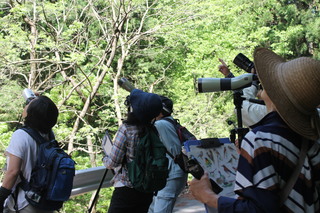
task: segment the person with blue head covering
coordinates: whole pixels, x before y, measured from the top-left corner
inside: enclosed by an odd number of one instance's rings
[[[110,154],[106,155],[103,159],[104,165],[109,169],[114,169],[115,173],[114,177],[111,182],[115,188],[111,200],[108,212],[111,213],[117,213],[138,212],[140,213],[147,212],[152,201],[153,193],[146,193],[135,190],[129,179],[128,174],[127,163],[132,161],[135,156],[135,150],[139,141],[139,137],[143,136],[147,129],[152,126],[155,119],[160,113],[162,109],[162,103],[160,97],[156,94],[144,92],[138,89],[133,89],[126,101],[128,108],[128,113],[127,118],[119,128],[112,146]]]

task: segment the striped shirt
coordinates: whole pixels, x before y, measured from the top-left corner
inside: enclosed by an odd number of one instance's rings
[[[241,145],[241,154],[239,159],[238,170],[236,175],[235,192],[239,195],[239,199],[232,199],[224,197],[220,197],[218,201],[219,208],[219,212],[283,212],[319,212],[319,194],[318,194],[320,175],[320,145],[317,143],[310,143],[308,149],[307,155],[299,177],[284,204],[280,207],[278,194],[290,178],[298,162],[301,147],[302,137],[290,129],[276,112],[271,112],[264,117],[260,122],[256,124],[248,134],[243,139]]]
[[[131,125],[123,123],[119,128],[116,135],[110,154],[104,157],[103,160],[104,165],[109,169],[114,169],[115,173],[114,177],[111,181],[114,187],[119,187],[126,186],[132,188],[133,186],[129,180],[126,163],[132,161],[134,157],[135,153],[135,149],[139,141],[138,134],[138,130],[137,126]]]

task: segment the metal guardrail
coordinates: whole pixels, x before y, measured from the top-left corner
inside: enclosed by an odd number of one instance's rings
[[[102,166],[98,166],[100,167],[96,167],[87,169],[80,170],[76,170],[74,179],[73,184],[73,188],[71,193],[71,197],[74,196],[80,195],[91,191],[97,190],[100,184],[104,174],[106,170],[106,167]],[[108,170],[107,174],[105,178],[101,188],[106,188],[112,186],[110,182],[114,175],[113,174],[111,170]],[[0,187],[2,184],[2,182],[0,182]]]
[[[73,189],[71,194],[71,198],[72,197],[86,193],[92,191],[97,190],[100,184],[107,167],[101,166],[100,167],[88,168],[90,169],[77,170],[74,179],[73,185]],[[175,206],[172,212],[175,213],[206,213],[204,205],[198,201],[188,198],[180,197],[182,198],[178,198]],[[103,189],[111,186],[110,181],[114,176],[111,170],[109,170],[102,185]],[[215,213],[218,211],[214,211],[211,213]]]
[[[90,169],[77,170],[75,174],[71,196],[75,196],[79,195],[95,190],[97,190],[100,184],[104,174],[106,170],[106,167],[102,166],[98,166],[100,167],[88,168]],[[114,175],[113,174],[111,170],[108,170],[107,174],[104,181],[102,185],[102,188],[106,188],[111,186],[110,182]]]

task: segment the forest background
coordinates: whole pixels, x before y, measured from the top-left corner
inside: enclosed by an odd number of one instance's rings
[[[232,91],[205,93],[198,93],[194,85],[197,78],[206,77],[222,78],[223,76],[218,70],[219,58],[225,59],[233,73],[237,76],[246,73],[231,62],[240,51],[251,60],[254,49],[261,46],[269,48],[288,59],[304,56],[320,59],[319,44],[320,27],[319,0],[265,0],[261,1],[243,0],[83,0],[9,0],[0,2],[0,135],[0,167],[4,166],[5,160],[4,151],[8,144],[12,133],[21,123],[21,114],[24,102],[21,91],[25,88],[29,88],[51,98],[57,105],[60,112],[58,124],[53,128],[57,138],[76,161],[78,170],[102,165],[101,139],[107,129],[113,137],[127,112],[124,102],[128,92],[120,88],[117,83],[120,77],[126,77],[136,88],[170,97],[174,102],[174,115],[185,126],[199,138],[216,137],[229,137],[229,131],[234,127],[227,124],[228,119],[236,122]],[[87,212],[93,192],[72,198],[66,203],[62,212]],[[112,187],[101,190],[96,212],[107,212]]]

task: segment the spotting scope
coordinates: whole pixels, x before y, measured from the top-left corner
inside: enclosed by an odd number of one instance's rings
[[[198,88],[197,88],[199,93],[213,92],[231,90],[236,90],[251,86],[253,80],[258,80],[257,75],[249,73],[247,73],[233,78],[198,78],[197,84]]]

